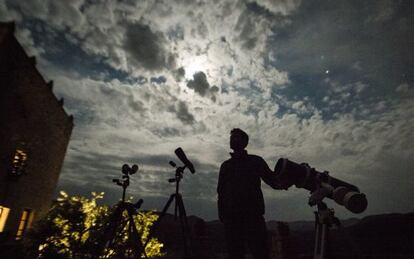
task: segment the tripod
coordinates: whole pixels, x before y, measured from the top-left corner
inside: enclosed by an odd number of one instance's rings
[[[109,223],[104,232],[103,239],[100,244],[99,249],[103,254],[109,250],[113,249],[117,246],[124,249],[123,258],[141,258],[141,255],[144,254],[145,258],[148,258],[143,247],[140,236],[136,227],[134,217],[137,213],[137,205],[127,202],[120,202],[117,206],[114,212],[110,215]],[[118,245],[122,243],[124,229],[128,229],[126,231],[127,240],[126,244]],[[127,216],[124,220],[124,212],[126,212]],[[142,199],[138,202],[142,203]]]
[[[141,258],[141,254],[146,258],[148,258],[145,252],[145,248],[141,242],[141,238],[136,227],[134,216],[137,215],[137,211],[141,206],[144,200],[139,199],[137,203],[133,204],[129,202],[125,202],[125,198],[126,190],[129,185],[129,175],[134,173],[138,170],[138,166],[134,165],[130,168],[127,164],[122,167],[123,179],[125,180],[114,179],[112,181],[123,188],[122,201],[118,203],[116,208],[109,218],[109,220],[104,230],[103,238],[98,243],[98,257],[104,255],[112,250],[118,249],[123,251],[121,255],[115,254],[113,256],[121,256],[121,258]],[[126,232],[127,239],[126,244],[124,236],[123,236]]]
[[[177,216],[180,221],[182,236],[182,240],[184,248],[184,259],[192,258],[192,250],[191,252],[192,243],[190,235],[190,231],[187,219],[186,213],[182,196],[179,192],[179,186],[180,182],[183,177],[183,173],[186,166],[180,167],[176,167],[174,162],[170,161],[170,165],[177,168],[176,169],[175,177],[167,180],[171,183],[174,182],[176,183],[175,193],[171,194],[160,215],[158,220],[153,226],[146,242],[144,245],[144,250],[147,245],[151,237],[151,235],[159,226],[162,220],[166,214],[169,208],[174,200],[174,219],[177,220]]]
[[[329,209],[325,203],[321,201],[317,205],[318,211],[315,211],[315,242],[314,255],[314,259],[326,259],[326,252],[328,240],[329,231],[330,227],[334,224],[339,227],[340,223],[338,218],[334,216],[334,209]]]

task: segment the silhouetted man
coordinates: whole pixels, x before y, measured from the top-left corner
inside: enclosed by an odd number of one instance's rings
[[[218,194],[218,207],[219,217],[224,226],[228,252],[231,259],[239,259],[244,258],[246,244],[255,259],[268,259],[267,234],[265,221],[263,216],[265,212],[263,195],[261,189],[261,179],[273,188],[277,189],[281,189],[276,174],[271,171],[264,159],[258,156],[248,154],[245,149],[248,143],[248,134],[238,128],[231,130],[230,143],[230,147],[234,152],[229,154],[232,157],[221,165],[217,190]]]

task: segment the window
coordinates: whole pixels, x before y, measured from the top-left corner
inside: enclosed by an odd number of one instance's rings
[[[31,224],[33,217],[33,213],[31,209],[24,209],[22,215],[20,219],[19,225],[16,236],[16,240],[17,240],[21,239],[25,232],[27,228],[29,228]]]
[[[22,149],[18,148],[19,149],[16,149],[15,153],[12,159],[10,174],[13,176],[18,176],[24,173],[24,170],[26,166],[27,158],[28,157],[26,152]]]
[[[2,206],[0,206],[0,232],[3,232],[4,230],[5,225],[7,220],[8,215],[10,211],[10,209],[6,207]]]

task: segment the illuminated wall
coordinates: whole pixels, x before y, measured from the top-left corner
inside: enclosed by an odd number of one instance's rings
[[[52,200],[73,126],[73,118],[67,114],[63,108],[63,101],[57,99],[53,93],[53,84],[46,82],[36,68],[35,59],[29,58],[14,36],[14,23],[0,23],[0,213],[0,234],[10,239],[20,238],[33,221],[43,216],[48,210]]]

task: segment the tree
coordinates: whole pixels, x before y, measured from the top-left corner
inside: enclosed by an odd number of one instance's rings
[[[128,242],[127,229],[121,226],[118,230],[120,235],[116,240],[118,244],[110,249],[106,249],[100,253],[99,246],[109,221],[111,213],[116,209],[116,205],[112,208],[105,206],[96,205],[98,200],[103,198],[103,193],[92,193],[91,198],[79,196],[71,196],[61,191],[54,205],[45,217],[37,223],[34,227],[27,235],[24,242],[26,251],[33,256],[38,256],[38,258],[123,258],[128,248]],[[138,212],[133,217],[143,245],[148,237],[150,228],[159,217],[153,212]],[[148,258],[155,258],[163,255],[161,250],[164,245],[155,238],[151,238],[146,247],[145,252]],[[122,216],[127,221],[127,216],[125,212]]]

